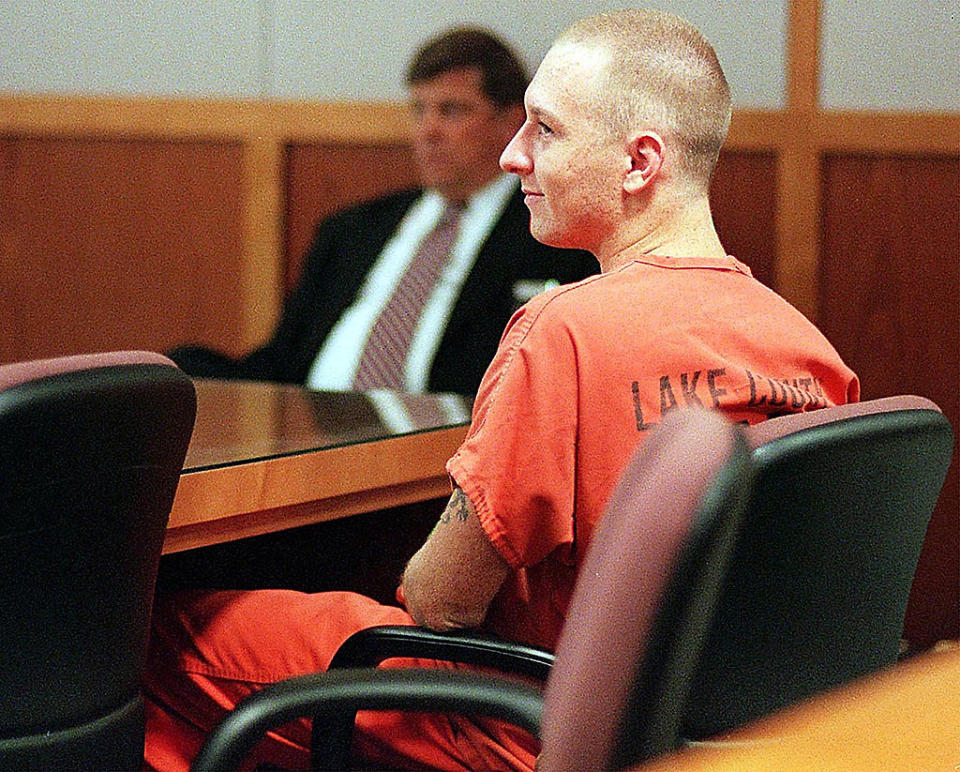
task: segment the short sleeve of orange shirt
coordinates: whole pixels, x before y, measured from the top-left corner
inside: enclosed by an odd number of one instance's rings
[[[537,564],[559,546],[573,542],[573,527],[576,463],[578,379],[569,375],[577,369],[574,343],[562,325],[535,323],[547,305],[539,298],[521,309],[508,324],[496,356],[481,383],[469,435],[446,467],[449,473],[470,499],[491,541],[508,563],[515,569]]]

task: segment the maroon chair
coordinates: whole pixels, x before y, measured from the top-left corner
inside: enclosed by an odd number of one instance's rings
[[[427,710],[489,715],[507,719],[537,734],[543,707],[541,770],[620,768],[677,747],[685,697],[743,511],[749,498],[750,466],[748,451],[739,431],[719,415],[696,409],[669,413],[630,462],[614,494],[583,565],[545,692],[511,679],[451,670],[349,668],[289,679],[270,686],[242,701],[209,737],[193,765],[193,770],[235,770],[266,730],[303,715],[313,715],[315,729],[351,717],[358,709]],[[348,768],[349,739],[315,734],[314,763],[317,769]],[[488,653],[498,651],[492,639],[480,639]],[[432,636],[456,642],[460,635]]]
[[[683,735],[696,740],[714,737],[788,705],[897,662],[908,598],[928,523],[940,493],[952,455],[953,430],[934,402],[918,396],[898,396],[769,419],[746,430],[756,474],[754,491],[687,705]]]
[[[192,381],[167,358],[148,352],[115,352],[0,365],[0,542],[4,556],[0,587],[0,769],[98,770],[138,769],[142,763],[144,724],[140,686],[156,575],[165,529],[194,422],[196,401]]]
[[[621,769],[678,747],[687,695],[731,553],[739,536],[743,514],[749,501],[752,470],[741,439],[719,414],[686,410],[666,414],[658,432],[646,441],[618,484],[580,574],[546,687],[541,736],[543,749],[537,766],[541,771]]]

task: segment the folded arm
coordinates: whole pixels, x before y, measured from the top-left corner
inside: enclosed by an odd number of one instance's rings
[[[512,569],[490,542],[470,501],[461,489],[456,487],[439,521],[425,543],[409,562],[402,578],[400,593],[408,611],[418,624],[439,631],[477,627],[484,619],[490,603]]]

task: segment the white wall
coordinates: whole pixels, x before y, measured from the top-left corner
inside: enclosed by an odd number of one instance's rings
[[[555,36],[591,3],[551,2],[523,2],[519,0],[458,0],[454,3],[431,0],[381,0],[359,3],[354,0],[290,0],[283,2],[275,2],[276,18],[276,46],[274,52],[272,93],[282,97],[360,100],[401,98],[404,94],[403,73],[409,59],[418,46],[441,30],[459,24],[479,24],[493,29],[516,47],[532,71]]]
[[[402,72],[415,47],[437,32],[458,23],[486,24],[513,43],[533,69],[557,33],[575,19],[594,11],[624,6],[624,2],[556,0],[459,0],[454,3],[435,0],[75,0],[6,0],[0,26],[0,92],[128,94],[324,100],[395,100],[403,96]],[[827,106],[848,108],[957,110],[958,74],[957,60],[960,49],[956,4],[950,0],[824,0],[824,63],[821,93]],[[787,0],[653,0],[648,4],[682,14],[699,26],[714,43],[729,78],[737,107],[783,107]]]
[[[914,2],[882,0],[824,0],[822,4],[823,26],[821,78],[821,103],[830,109],[925,110],[960,111],[960,4],[955,0],[928,0]]]
[[[261,4],[239,0],[178,0],[174,3],[149,0],[7,0],[0,24],[0,89],[8,91],[113,94],[254,96],[259,93],[263,43],[260,30]]]

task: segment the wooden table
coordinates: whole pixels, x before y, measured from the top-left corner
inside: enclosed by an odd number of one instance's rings
[[[470,402],[453,395],[403,395],[395,393],[349,394],[313,392],[297,387],[248,382],[197,380],[197,420],[170,517],[164,548],[165,554],[448,495],[451,489],[444,465],[466,435]]]
[[[732,733],[727,741],[698,745],[635,768],[636,772],[671,771],[735,772],[835,770],[960,770],[960,647],[941,652],[928,652],[890,669],[794,706]]]

